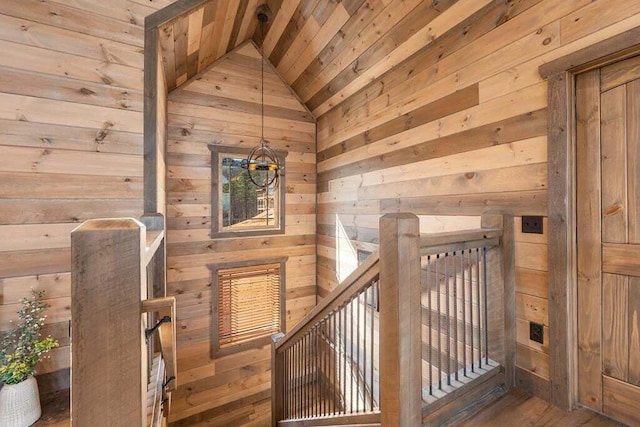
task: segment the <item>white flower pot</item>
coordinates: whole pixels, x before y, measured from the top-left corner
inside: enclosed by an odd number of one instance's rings
[[[5,427],[26,427],[31,425],[37,421],[41,415],[41,409],[38,388],[35,377],[31,377],[26,380],[18,384],[12,385],[4,385],[0,390],[0,426]]]

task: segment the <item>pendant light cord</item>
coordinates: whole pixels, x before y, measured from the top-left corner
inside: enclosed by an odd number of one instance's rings
[[[261,117],[261,146],[264,148],[266,142],[264,136],[264,59],[264,20],[260,19],[261,33],[262,44],[261,49]],[[269,224],[269,184],[265,188],[266,217],[266,221],[267,227]],[[268,179],[268,171],[266,172],[265,181],[269,180]],[[262,150],[263,156],[263,162],[264,158],[265,149]]]
[[[265,141],[264,136],[264,22],[261,18],[260,22],[261,28],[262,47],[261,62],[261,144],[264,146]]]

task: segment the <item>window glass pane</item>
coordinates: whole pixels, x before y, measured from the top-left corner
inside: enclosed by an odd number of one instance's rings
[[[222,154],[220,161],[222,194],[221,207],[221,224],[223,228],[235,230],[258,228],[278,228],[278,192],[273,182],[268,188],[260,188],[251,181],[248,171],[242,167],[243,157]],[[266,172],[253,170],[252,175],[255,181],[262,182],[266,177]]]

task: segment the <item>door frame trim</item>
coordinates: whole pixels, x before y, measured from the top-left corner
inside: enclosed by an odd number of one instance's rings
[[[580,73],[640,54],[640,26],[539,66],[539,74],[548,81],[548,125],[547,129],[548,145],[548,221],[549,228],[548,247],[548,305],[550,342],[554,343],[549,349],[550,389],[550,402],[561,409],[570,410],[577,405],[577,337],[576,236],[575,111],[575,76]]]

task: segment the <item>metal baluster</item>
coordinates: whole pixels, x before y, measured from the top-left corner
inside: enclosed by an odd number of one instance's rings
[[[316,337],[316,374],[316,416],[321,414],[322,401],[321,400],[321,384],[322,364],[322,360],[321,343],[323,331],[322,322],[320,322],[318,326],[318,333]]]
[[[481,307],[480,279],[480,267],[479,250],[480,249],[476,248],[476,275],[477,273],[476,282],[476,293],[478,301],[478,366],[481,370],[482,366],[482,335],[481,337],[482,330]]]
[[[318,391],[319,389],[319,401],[320,414],[325,414],[325,399],[324,397],[325,393],[323,389],[323,385],[326,377],[326,352],[327,338],[326,319],[323,319],[321,323],[321,334],[319,338],[319,344],[321,345],[319,348],[320,366],[320,370],[318,378],[319,384]]]
[[[484,296],[483,300],[484,308],[484,327],[485,349],[485,361],[488,366],[489,360],[489,353],[488,336],[489,332],[488,327],[488,294],[487,271],[487,261],[486,257],[487,253],[487,248],[483,246],[482,251],[483,282]]]
[[[299,367],[299,409],[298,407],[299,412],[298,417],[303,419],[304,415],[303,408],[304,410],[304,391],[303,387],[304,373],[304,364],[303,366],[304,358],[304,336],[302,336],[299,341],[299,355],[298,359]]]
[[[303,356],[301,361],[303,364],[303,377],[302,381],[303,391],[303,417],[307,417],[309,405],[308,404],[308,388],[307,384],[308,378],[308,342],[308,336],[306,333],[303,337]]]
[[[370,286],[363,291],[364,300],[363,325],[363,353],[362,376],[364,384],[363,403],[363,411],[366,411],[367,404],[366,399],[367,381],[366,383],[367,363],[367,317],[368,297]]]
[[[310,377],[309,382],[309,401],[310,405],[309,414],[312,417],[316,415],[315,408],[316,404],[315,397],[315,375],[317,367],[316,358],[317,347],[316,346],[316,339],[317,335],[316,330],[317,326],[314,326],[310,332],[310,364],[311,364],[309,372]]]
[[[444,257],[444,268],[445,290],[445,296],[446,298],[445,303],[446,317],[445,317],[447,326],[446,337],[446,347],[447,377],[447,385],[451,385],[451,367],[450,363],[451,359],[451,343],[450,339],[451,331],[450,300],[449,283],[448,262],[449,258],[449,254],[445,252]]]
[[[433,389],[432,356],[433,351],[432,342],[432,309],[431,305],[432,291],[431,262],[432,258],[429,254],[427,257],[427,276],[426,284],[427,290],[427,320],[428,342],[428,351],[427,356],[429,391],[429,395],[433,395]]]
[[[298,418],[300,417],[300,357],[300,339],[295,344],[295,369],[294,367],[295,372],[296,384],[295,397],[296,395],[294,407],[295,413],[295,417]]]
[[[472,251],[470,248],[468,260],[469,264],[469,287],[470,309],[470,319],[471,337],[470,335],[471,343],[471,372],[474,373],[475,371],[475,358],[474,351],[475,353],[474,334],[474,316],[475,312],[474,308],[473,287],[473,281],[474,265],[472,259]]]
[[[284,419],[288,419],[288,398],[289,400],[288,391],[289,380],[288,373],[288,349],[283,351],[283,356],[284,370],[283,374],[284,378],[283,379],[284,385],[283,390],[284,388],[283,399],[283,411]]]
[[[462,318],[463,334],[462,338],[463,360],[463,376],[467,377],[467,373],[466,338],[466,333],[467,329],[466,322],[466,309],[467,307],[465,287],[466,287],[465,278],[465,250],[462,250],[461,255],[461,277],[462,307],[463,305],[462,314]]]
[[[287,372],[289,376],[287,393],[288,397],[287,404],[287,419],[292,419],[292,403],[293,397],[292,392],[293,394],[293,382],[294,378],[292,369],[293,367],[293,356],[292,347],[287,348],[288,359]]]
[[[360,410],[360,394],[364,399],[365,393],[365,388],[361,384],[361,377],[360,373],[361,369],[361,360],[360,353],[361,355],[360,334],[361,324],[360,320],[361,302],[361,292],[355,300],[357,305],[356,306],[356,350],[357,364],[356,362],[357,370],[357,380],[358,384],[357,393],[358,397],[357,401],[356,410],[358,413]]]
[[[343,329],[342,333],[343,339],[343,347],[342,351],[343,357],[342,365],[343,373],[343,413],[346,414],[347,412],[347,407],[346,403],[347,397],[347,380],[346,382],[347,374],[347,335],[348,322],[347,319],[347,305],[345,304],[342,309],[343,317],[344,315],[343,324]]]
[[[374,374],[375,358],[374,360],[375,352],[374,330],[375,328],[375,316],[376,308],[379,309],[379,302],[377,297],[378,293],[378,280],[373,283],[371,290],[372,292],[372,301],[373,305],[371,311],[371,330],[370,334],[371,342],[371,353],[370,357],[371,361],[370,375],[371,387],[371,409],[373,412],[374,404]]]
[[[310,330],[306,335],[306,349],[307,353],[306,362],[305,388],[306,392],[306,417],[310,417],[312,414],[312,381],[313,358],[312,357],[312,333]]]
[[[454,367],[455,371],[455,378],[457,382],[459,379],[459,369],[458,346],[458,314],[457,310],[458,306],[457,301],[457,268],[456,259],[457,255],[455,251],[453,253],[453,270],[454,268],[453,277],[453,311],[454,319],[453,323],[454,331],[454,353],[455,363]]]
[[[333,388],[333,414],[338,414],[338,387],[340,383],[338,372],[338,358],[340,354],[338,352],[338,331],[340,318],[338,310],[333,313]]]
[[[336,359],[337,355],[336,334],[336,312],[333,312],[331,316],[332,329],[332,349],[331,356],[332,370],[331,368],[332,382],[331,386],[332,394],[332,407],[331,414],[335,414],[337,405],[336,404],[336,397],[337,399],[336,390],[337,383],[336,380],[336,372],[337,366]]]
[[[316,334],[314,341],[315,345],[315,388],[315,415],[317,416],[320,412],[320,388],[319,390],[320,382],[320,348],[321,326],[320,322],[317,327]]]
[[[438,379],[439,389],[442,390],[442,355],[441,346],[442,342],[441,337],[442,333],[441,320],[441,302],[440,281],[439,268],[440,254],[436,254],[436,270],[437,302],[437,324],[438,322],[437,334],[438,346],[437,344],[438,367],[438,372],[439,374]]]
[[[321,396],[321,387],[322,365],[322,350],[323,326],[322,320],[318,325],[318,333],[316,337],[316,359],[317,363],[316,370],[316,416],[321,414],[322,403]]]
[[[354,394],[356,391],[354,385],[355,376],[354,375],[354,339],[355,333],[354,318],[354,314],[355,306],[353,298],[349,303],[350,307],[349,313],[350,331],[350,345],[349,362],[350,384],[351,388],[350,393],[351,400],[350,401],[350,413],[354,413],[354,402],[355,404]]]

